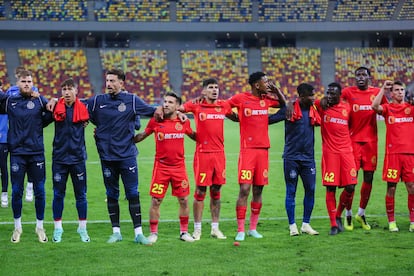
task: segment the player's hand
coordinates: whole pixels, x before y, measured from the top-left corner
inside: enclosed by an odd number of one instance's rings
[[[32,91],[31,93],[31,97],[36,98],[38,98],[40,95],[40,93],[36,91]]]
[[[153,117],[154,115],[155,120],[158,121],[158,122],[163,120],[163,115],[164,115],[162,106],[158,106],[155,111]]]
[[[323,110],[324,110],[328,109],[329,105],[328,101],[326,97],[323,97],[320,101],[320,105]]]
[[[389,80],[386,80],[384,83],[382,88],[385,90],[391,90],[393,85],[393,81]]]
[[[204,99],[205,101],[205,97],[204,92],[203,94],[191,100],[192,103],[195,104],[200,104]]]
[[[49,101],[48,102],[46,105],[46,109],[51,112],[53,112],[54,109],[56,105],[58,100],[55,98],[54,98]]]
[[[177,111],[177,115],[181,122],[186,122],[184,121],[188,120],[188,116],[185,114],[179,111]]]
[[[289,120],[292,118],[294,111],[293,102],[291,101],[287,101],[286,104],[286,119]]]
[[[270,89],[270,93],[274,94],[281,93],[280,89],[279,89],[273,81],[269,81],[268,84],[268,88]]]

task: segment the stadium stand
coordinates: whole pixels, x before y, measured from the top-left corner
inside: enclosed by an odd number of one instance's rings
[[[9,82],[7,72],[7,68],[5,59],[5,55],[4,51],[0,49],[0,81],[2,82],[3,86],[3,91],[6,91],[10,85]]]
[[[252,22],[252,5],[251,1],[243,0],[231,1],[233,0],[217,0],[213,1],[193,0],[178,0],[176,5],[177,15],[177,21],[180,22]]]
[[[17,20],[47,21],[86,21],[87,17],[87,5],[86,1],[68,0],[46,0],[42,1],[32,0],[18,0],[16,1],[10,1],[11,12],[10,15],[10,19]]]
[[[315,97],[319,98],[323,96],[323,87],[321,86],[320,73],[320,62],[321,50],[317,48],[269,48],[261,48],[261,58],[263,71],[267,73],[269,78],[272,78],[281,89],[285,96],[290,97],[294,97],[296,94],[296,89],[299,84],[303,82],[307,82],[315,87]]]
[[[206,50],[187,50],[181,52],[183,80],[181,90],[182,96],[184,101],[194,98],[200,95],[202,81],[207,78],[216,78],[219,82],[221,97],[225,99],[230,97],[234,94],[250,90],[248,83],[247,51],[243,50],[214,50],[210,51]]]
[[[397,18],[399,19],[397,20],[412,20],[414,17],[414,1],[410,0],[411,1],[405,1],[403,5]]]
[[[328,4],[329,0],[309,0],[311,1],[299,0],[295,1],[289,0],[276,1],[270,0],[259,0],[258,14],[259,22],[312,22],[325,21],[327,12]]]
[[[60,83],[64,80],[69,77],[73,78],[78,85],[78,96],[81,98],[91,96],[93,92],[89,81],[88,70],[85,54],[83,50],[59,49],[18,49],[18,52],[21,64],[33,73],[33,79],[34,85],[38,87],[41,94],[46,96],[55,97],[60,97]]]
[[[346,85],[354,85],[354,70],[360,66],[364,66],[371,69],[373,80],[373,86],[381,86],[383,82],[388,79],[393,80],[399,80],[407,85],[414,81],[414,49],[410,48],[396,48],[392,49],[386,48],[349,48],[343,49],[335,48],[335,61],[336,73],[335,79],[340,83]]]
[[[134,0],[117,1],[117,0],[100,0],[95,1],[94,8],[95,19],[98,21],[117,21],[121,22],[132,21],[137,21],[148,22],[155,21],[166,22],[170,21],[169,1],[145,0],[140,1]]]
[[[167,60],[167,51],[163,50],[100,50],[100,55],[102,63],[103,75],[108,69],[119,68],[126,72],[126,76],[125,89],[130,92],[138,95],[147,102],[151,104],[159,103],[163,93],[171,90],[168,71]]]
[[[2,0],[0,0],[0,21],[3,20],[5,20],[6,19],[5,14],[5,10],[4,1]]]
[[[335,5],[332,17],[332,21],[379,21],[390,20],[393,16],[399,1],[397,0],[374,0],[370,1],[356,0],[338,0]]]

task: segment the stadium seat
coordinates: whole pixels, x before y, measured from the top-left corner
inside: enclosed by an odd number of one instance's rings
[[[103,76],[108,69],[119,68],[123,70],[126,74],[125,89],[130,92],[138,95],[147,102],[151,104],[159,103],[163,94],[164,93],[172,90],[169,79],[167,60],[167,52],[164,50],[100,50],[100,54],[103,70]]]
[[[18,52],[21,64],[33,73],[33,77],[34,85],[38,87],[40,94],[50,97],[60,97],[60,83],[69,77],[73,78],[78,85],[78,96],[82,98],[91,96],[93,92],[91,86],[85,54],[83,50],[59,49],[18,49]]]
[[[5,59],[5,55],[4,50],[0,49],[0,81],[1,81],[3,86],[1,90],[6,91],[10,86],[10,85],[7,72],[7,68]]]
[[[394,14],[399,1],[397,0],[375,0],[371,1],[353,0],[340,0],[336,2],[334,9],[332,17],[332,21],[378,21],[391,20]]]
[[[216,78],[219,82],[221,97],[225,99],[230,97],[235,94],[251,90],[248,81],[247,50],[215,50],[211,51],[205,50],[187,50],[181,52],[182,67],[183,79],[181,89],[182,96],[184,101],[194,98],[200,95],[202,81],[207,78]]]
[[[299,84],[303,82],[307,82],[315,87],[315,97],[319,98],[323,96],[323,87],[320,80],[320,62],[321,50],[318,48],[261,48],[261,58],[263,71],[267,73],[268,77],[274,80],[281,89],[285,96],[290,98],[297,96],[296,89]]]
[[[251,1],[243,0],[237,0],[235,1],[227,0],[205,1],[199,0],[178,0],[176,5],[177,15],[177,21],[180,22],[252,22],[252,5]]]
[[[100,1],[95,1],[94,8],[95,19],[98,21],[121,22],[129,21],[150,22],[166,22],[170,21],[169,1],[150,0],[127,0],[123,1],[111,0],[102,0]]]
[[[412,20],[414,17],[414,1],[405,1],[403,5],[397,18],[399,19],[397,20]]]
[[[294,1],[290,0],[275,1],[271,0],[259,0],[258,11],[259,9],[258,18],[259,22],[312,22],[325,21],[328,7],[328,0],[313,0],[309,1],[301,0]]]
[[[386,48],[347,48],[343,49],[335,48],[335,65],[336,69],[335,80],[342,84],[344,86],[355,85],[354,76],[354,70],[360,66],[364,66],[370,68],[373,81],[372,85],[377,86],[381,86],[386,79],[399,80],[407,85],[414,81],[414,73],[411,65],[414,64],[414,49],[410,48],[396,48],[392,49]]]
[[[18,0],[16,1],[10,1],[11,14],[9,19],[16,20],[50,21],[86,21],[88,12],[87,9],[87,5],[86,1],[68,0],[43,1],[29,0],[30,1],[22,0]]]

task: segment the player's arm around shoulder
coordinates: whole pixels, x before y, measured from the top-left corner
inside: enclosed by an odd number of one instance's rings
[[[145,139],[154,132],[154,129],[157,123],[156,122],[154,117],[152,117],[148,122],[148,123],[144,131],[140,133],[137,134],[133,137],[134,143],[138,143],[144,140]]]

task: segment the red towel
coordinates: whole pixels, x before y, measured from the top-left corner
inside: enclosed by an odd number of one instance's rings
[[[77,97],[76,99],[73,106],[74,107],[73,116],[73,122],[75,123],[88,121],[89,120],[89,116],[88,111],[85,106],[84,103],[83,105]],[[66,117],[66,106],[65,102],[63,98],[61,98],[56,105],[53,113],[55,121],[64,121]]]
[[[310,122],[311,120],[311,125],[319,126],[321,122],[321,119],[319,114],[316,108],[313,104],[310,108],[309,112]],[[290,121],[293,122],[302,118],[302,112],[300,106],[299,101],[295,101],[293,108],[293,113],[291,118]]]

